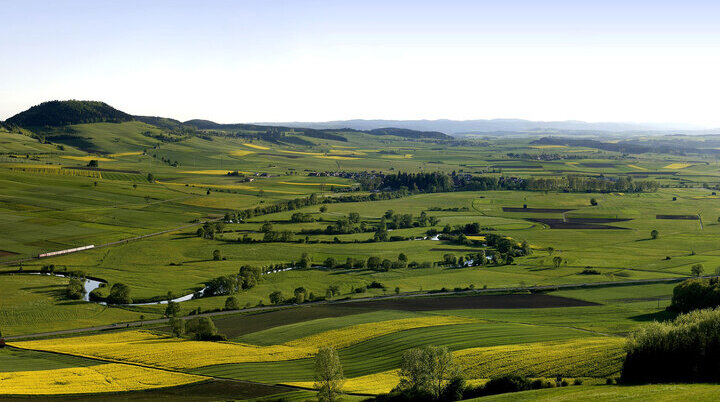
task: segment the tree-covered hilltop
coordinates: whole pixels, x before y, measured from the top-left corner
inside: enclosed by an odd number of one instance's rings
[[[77,100],[59,101],[55,100],[41,103],[13,116],[5,122],[23,127],[61,126],[75,124],[103,122],[121,122],[134,120],[132,116],[116,109],[103,102],[95,101],[81,101]]]

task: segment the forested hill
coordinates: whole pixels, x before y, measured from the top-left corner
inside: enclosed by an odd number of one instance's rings
[[[23,127],[61,126],[75,124],[103,122],[120,122],[133,120],[132,116],[116,109],[103,102],[95,101],[81,101],[77,100],[59,101],[48,101],[32,107],[7,119],[7,123]]]
[[[239,123],[235,124],[222,124],[207,120],[196,119],[183,122],[174,119],[154,116],[133,116],[112,107],[104,102],[71,100],[63,101],[55,100],[39,104],[6,120],[7,125],[35,129],[51,128],[70,125],[107,122],[119,123],[136,120],[175,134],[191,135],[197,132],[252,132],[266,137],[270,140],[279,135],[293,140],[291,142],[297,145],[307,145],[312,144],[301,138],[297,138],[298,135],[336,141],[348,141],[342,133],[362,133],[381,136],[393,136],[411,139],[445,140],[453,138],[438,131],[420,131],[403,128],[381,128],[369,130],[345,129],[318,129],[303,127],[296,127]]]

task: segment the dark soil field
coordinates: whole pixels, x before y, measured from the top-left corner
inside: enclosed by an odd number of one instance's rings
[[[632,219],[622,218],[578,218],[568,217],[565,221],[572,223],[613,223],[626,221],[630,221]]]
[[[699,217],[696,215],[656,215],[656,219],[671,220],[699,220]]]
[[[563,209],[541,208],[525,208],[507,207],[503,207],[503,212],[515,212],[538,213],[562,213],[574,210],[572,209]]]
[[[583,218],[576,218],[575,222],[574,220],[563,221],[562,219],[542,218],[529,218],[526,220],[534,222],[542,223],[549,226],[552,229],[616,229],[627,230],[627,228],[620,227],[595,223],[590,223],[580,222],[576,221]],[[593,219],[592,217],[587,219]],[[616,221],[622,221],[621,219]]]
[[[278,326],[322,318],[337,317],[373,311],[377,309],[372,307],[364,308],[352,308],[345,304],[341,305],[325,305],[308,307],[286,308],[273,311],[246,315],[240,314],[222,318],[217,317],[213,319],[217,328],[220,333],[225,334],[228,338],[232,338]],[[166,327],[162,330],[168,330]]]
[[[494,165],[492,166],[498,168],[513,169],[542,169],[543,167],[539,165],[523,165],[517,164],[519,165]]]
[[[465,309],[501,309],[565,307],[598,305],[594,303],[575,299],[543,294],[525,294],[521,295],[484,295],[462,296],[418,297],[385,299],[381,300],[334,304],[305,307],[285,308],[272,311],[246,315],[241,314],[220,318],[213,318],[218,332],[232,338],[278,326],[323,318],[338,317],[380,310],[423,311]],[[159,330],[170,331],[167,327]]]
[[[582,306],[594,306],[599,304],[591,302],[575,299],[544,294],[510,294],[508,295],[482,295],[438,297],[421,297],[390,299],[354,303],[348,304],[349,307],[358,308],[372,308],[380,310],[431,311],[436,310],[479,309],[504,309],[537,308],[571,307]]]

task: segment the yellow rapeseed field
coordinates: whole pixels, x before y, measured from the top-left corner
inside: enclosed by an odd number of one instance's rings
[[[473,240],[481,241],[486,240],[486,238],[485,236],[481,236],[477,235],[475,236],[466,236],[468,239]]]
[[[113,361],[140,363],[149,366],[185,369],[217,364],[278,361],[311,357],[317,352],[317,347],[309,348],[290,347],[285,345],[263,346],[226,342],[207,342],[186,340],[142,331],[127,331],[114,333],[57,339],[19,342],[12,344],[22,348],[35,350],[57,352],[86,357],[97,357]]]
[[[397,386],[399,381],[399,377],[398,370],[392,370],[383,372],[375,373],[363,376],[345,379],[344,383],[342,388],[344,392],[352,393],[375,394],[387,393]],[[313,381],[303,381],[301,382],[290,382],[282,383],[286,385],[311,389],[315,386]]]
[[[454,356],[463,369],[463,373],[466,378],[487,378],[508,374],[514,374],[530,377],[553,377],[559,375],[566,377],[593,377],[602,378],[615,375],[620,371],[625,354],[624,349],[625,339],[617,337],[594,337],[567,341],[531,343],[467,349],[455,352]]]
[[[361,324],[324,332],[287,342],[283,345],[299,348],[316,348],[320,346],[331,346],[337,349],[341,348],[370,339],[388,334],[410,329],[426,327],[459,324],[476,323],[480,321],[464,317],[442,316],[433,316],[431,317],[424,317],[401,319]]]
[[[95,160],[103,162],[110,162],[115,160],[113,159],[96,156],[78,156],[62,155],[64,156],[60,156],[60,158],[79,161],[88,162],[92,160]]]
[[[324,153],[314,152],[293,151],[287,150],[278,150],[278,152],[293,154],[311,156],[317,158],[323,159],[346,160],[353,160],[357,158],[349,156],[332,155],[328,155]],[[348,154],[348,152],[336,151],[341,153]]]
[[[226,185],[216,184],[192,183],[187,183],[190,186],[200,188],[208,188],[212,189],[215,188],[241,190],[246,190],[256,192],[263,191],[267,193],[289,194],[298,195],[303,193],[285,191],[265,189],[266,188],[258,188],[247,185],[239,184]],[[166,182],[158,180],[157,179],[157,183],[165,185],[183,186],[184,187],[186,183],[173,182]]]
[[[180,369],[186,369],[218,364],[280,361],[313,357],[320,346],[331,346],[338,349],[379,336],[415,328],[478,322],[478,320],[460,317],[434,316],[393,320],[364,324],[328,331],[291,341],[281,345],[264,346],[227,342],[204,342],[181,339],[139,330],[57,339],[16,342],[12,344],[25,349],[63,353],[86,357],[95,357],[118,362],[132,362],[154,367],[164,367]]]
[[[115,363],[111,363],[93,366],[33,371],[7,372],[0,372],[0,394],[23,395],[87,394],[92,393],[134,391],[177,386],[207,380],[206,377],[199,376]]]
[[[255,153],[253,151],[239,150],[233,150],[235,151],[231,151],[230,154],[232,156],[244,156]],[[244,145],[248,145],[248,146],[250,145],[246,144]]]
[[[673,163],[663,167],[665,169],[683,169],[694,165],[686,163],[685,163]]]
[[[631,164],[628,164],[627,166],[634,169],[638,170],[647,171],[648,169],[635,165]]]
[[[255,144],[246,143],[242,144],[244,145],[251,148],[262,150],[268,150],[271,148]]]
[[[144,153],[141,151],[137,151],[133,152],[127,152],[110,154],[107,156],[112,157],[119,157],[130,156],[141,155]]]

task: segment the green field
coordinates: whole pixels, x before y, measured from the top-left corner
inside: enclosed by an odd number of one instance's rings
[[[106,297],[113,283],[127,284],[135,301],[162,300],[169,292],[178,297],[203,288],[212,278],[236,274],[244,264],[268,269],[310,258],[311,267],[263,274],[257,284],[234,294],[242,311],[213,317],[220,332],[228,336],[229,345],[279,349],[294,341],[393,320],[462,317],[474,321],[390,331],[341,347],[339,353],[346,377],[385,376],[382,385],[360,393],[377,393],[390,388],[403,351],[426,345],[445,345],[464,362],[468,380],[483,381],[494,375],[517,372],[530,376],[582,378],[592,385],[620,372],[624,335],[647,322],[674,317],[667,310],[675,283],[644,283],[640,281],[690,277],[692,265],[702,264],[706,275],[715,275],[720,264],[719,162],[708,155],[628,154],[575,146],[543,148],[528,138],[425,140],[336,130],[347,142],[288,132],[278,141],[250,129],[199,130],[190,136],[136,121],[32,129],[49,140],[46,144],[25,134],[0,130],[0,222],[6,229],[0,236],[0,273],[0,293],[0,329],[5,337],[135,322],[163,318],[166,305],[112,306],[66,299],[66,278],[26,274],[52,265],[55,272],[79,271],[109,283],[99,294]],[[372,200],[378,194],[361,188],[361,174],[369,173],[430,172],[498,178],[625,177],[659,182],[659,190],[639,193],[495,190],[407,193],[392,199]],[[313,381],[313,358],[198,365],[190,369],[167,369],[220,378],[202,385],[111,395],[105,397],[179,397],[185,387],[184,400],[197,400],[205,392],[217,399],[231,398],[216,381],[243,380],[254,383],[246,389],[234,383],[241,398],[285,396],[291,401],[314,397],[313,392],[274,387],[278,384]],[[710,385],[624,386],[584,385],[490,397],[485,399],[593,400],[707,398],[718,388]],[[514,245],[526,241],[532,253],[515,257],[512,263],[464,267],[439,264],[447,253],[457,257],[497,250],[489,245],[432,239],[428,231],[477,223],[484,233],[510,238]],[[466,296],[428,296],[427,292],[502,289],[505,294],[528,295],[527,287],[577,285],[541,293],[590,303],[550,307],[544,305],[450,306],[447,298]],[[93,366],[100,360],[7,348],[0,351],[0,366],[19,372]],[[328,201],[226,223],[212,240],[195,234],[205,221],[224,220],[226,214],[314,196]],[[386,270],[322,266],[329,257],[340,263],[374,257],[396,261],[401,253],[425,267],[397,267]],[[331,285],[339,291],[326,303],[285,304],[274,310],[252,310],[257,306],[269,306],[271,293],[280,290],[287,300],[302,286],[310,299],[322,300]],[[412,214],[414,224],[387,232],[403,240],[371,241],[389,210],[399,215]],[[224,309],[227,295],[180,302],[180,315]],[[436,305],[361,301],[355,299],[395,296],[427,295]],[[342,234],[324,231],[355,213],[368,230]],[[292,233],[291,241],[268,242],[261,230],[267,222],[275,231]],[[93,244],[95,249],[39,260],[37,254]],[[421,213],[439,220],[434,226],[419,223]],[[663,219],[661,215],[690,215],[699,219]],[[311,222],[292,222],[296,213],[306,214]],[[167,333],[164,322],[145,327]],[[86,170],[89,160],[98,160],[98,170]],[[330,202],[348,195],[365,198]],[[606,282],[597,288],[580,285]],[[607,348],[592,343],[607,341]]]

